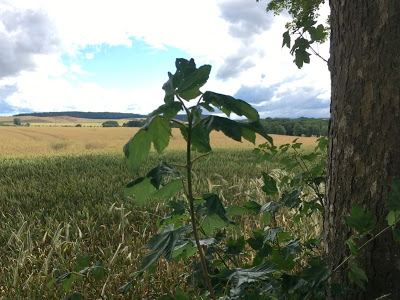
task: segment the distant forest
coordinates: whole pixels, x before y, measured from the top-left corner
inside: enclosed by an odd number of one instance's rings
[[[280,118],[267,118],[260,121],[268,133],[273,134],[287,135],[296,136],[327,136],[328,134],[329,119],[300,118],[296,119]]]
[[[282,118],[267,118],[260,121],[268,133],[275,134],[297,136],[327,136],[328,132],[329,119],[300,118],[296,119]],[[112,120],[125,119],[135,119],[123,125],[129,127],[139,127],[143,126],[145,120],[139,120],[147,118],[147,115],[129,113],[107,112],[90,112],[69,111],[65,112],[54,112],[32,113],[27,113],[15,115],[16,117],[25,116],[50,117],[68,116],[71,117],[93,119],[108,119]],[[186,115],[179,115],[174,118],[182,121],[186,121]],[[209,115],[202,115],[203,119]]]

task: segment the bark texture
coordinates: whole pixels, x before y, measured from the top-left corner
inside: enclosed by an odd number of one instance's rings
[[[351,206],[356,203],[374,214],[377,219],[376,233],[387,226],[385,198],[394,178],[400,178],[400,0],[330,0],[331,12],[331,56],[329,64],[332,84],[331,121],[329,134],[327,194],[324,225],[325,241],[324,254],[332,270],[349,254],[345,243],[351,233],[344,221],[343,216],[350,214]],[[375,299],[383,295],[391,294],[386,299],[400,299],[400,246],[394,243],[391,231],[388,231],[360,253],[359,265],[365,270],[369,280],[366,291],[347,299]],[[346,264],[340,270],[334,273],[332,281],[348,284]]]

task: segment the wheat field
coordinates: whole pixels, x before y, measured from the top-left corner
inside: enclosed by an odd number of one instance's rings
[[[5,126],[0,128],[0,156],[38,156],[49,155],[82,154],[116,152],[121,151],[124,144],[137,132],[138,128],[121,127],[117,128],[87,127],[21,127]],[[254,145],[244,140],[243,142],[237,142],[226,137],[220,132],[212,132],[210,137],[212,148],[228,148],[253,149]],[[184,149],[185,142],[178,129],[173,128],[168,149],[174,150],[179,149]],[[279,145],[292,142],[296,137],[288,136],[272,135],[275,145]],[[311,147],[315,146],[315,137],[302,137],[298,140],[306,147]],[[265,143],[265,138],[257,137],[256,144]]]

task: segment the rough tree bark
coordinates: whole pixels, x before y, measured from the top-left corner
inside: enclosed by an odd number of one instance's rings
[[[350,214],[352,204],[357,203],[377,216],[377,232],[387,226],[385,199],[394,178],[400,178],[400,0],[330,0],[331,12],[331,56],[329,64],[331,73],[332,91],[330,136],[328,150],[328,172],[324,227],[325,235],[325,256],[332,269],[336,266],[349,254],[345,242],[351,234],[342,217]],[[385,299],[400,299],[400,246],[393,241],[392,234],[389,230],[375,241],[360,254],[359,265],[365,270],[369,280],[366,291],[348,299],[374,299],[386,294],[392,294]],[[333,275],[333,281],[348,284],[347,270],[345,266]]]

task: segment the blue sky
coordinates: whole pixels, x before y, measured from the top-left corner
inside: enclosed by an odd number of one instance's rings
[[[230,0],[188,0],[152,1],[122,0],[106,1],[84,0],[0,0],[0,115],[9,115],[25,112],[61,111],[67,110],[148,113],[162,103],[163,97],[162,85],[167,79],[167,72],[175,72],[174,62],[176,57],[194,58],[198,65],[211,64],[212,70],[209,82],[203,89],[233,95],[251,103],[258,109],[262,117],[329,117],[330,81],[326,63],[314,56],[310,64],[298,71],[288,50],[281,47],[285,23],[290,20],[284,15],[277,17],[265,12],[266,1]],[[324,44],[317,47],[322,56],[329,58],[329,44]],[[329,11],[326,4],[321,11],[321,20],[325,20]]]

